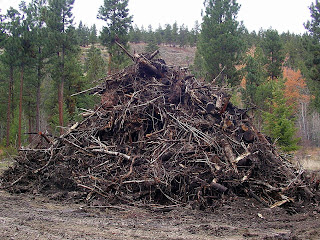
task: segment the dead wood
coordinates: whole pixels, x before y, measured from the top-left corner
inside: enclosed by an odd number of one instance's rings
[[[96,197],[109,204],[125,203],[156,204],[182,204],[189,203],[207,207],[227,196],[244,195],[257,200],[266,207],[286,206],[293,201],[309,200],[314,201],[316,196],[313,187],[303,173],[294,168],[287,160],[282,158],[275,148],[255,127],[247,114],[247,110],[239,109],[230,103],[230,96],[225,90],[211,84],[207,84],[198,80],[187,70],[168,66],[160,59],[154,59],[156,54],[133,55],[118,44],[135,63],[116,74],[106,76],[98,86],[78,93],[88,92],[101,95],[101,104],[93,110],[84,109],[84,119],[70,127],[66,133],[55,138],[43,134],[38,138],[47,140],[36,147],[22,148],[14,166],[5,172],[1,178],[2,187],[14,192],[36,192],[45,193],[59,191],[77,191],[84,194],[83,200],[89,202]]]

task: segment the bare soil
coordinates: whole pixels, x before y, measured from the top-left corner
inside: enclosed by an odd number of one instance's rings
[[[240,198],[211,210],[194,210],[187,206],[183,207],[179,206],[168,207],[154,206],[150,208],[120,205],[122,206],[89,207],[83,204],[68,202],[61,202],[50,200],[44,196],[24,195],[12,195],[4,191],[0,191],[0,239],[123,239],[238,239],[320,239],[320,208],[316,206],[306,206],[301,208],[298,213],[292,214],[281,208],[269,209],[263,207],[258,203],[244,198]]]

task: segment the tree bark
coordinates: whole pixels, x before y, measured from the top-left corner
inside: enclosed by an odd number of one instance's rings
[[[22,112],[22,104],[23,90],[23,86],[24,70],[24,66],[22,63],[21,67],[20,78],[20,88],[19,105],[19,118],[18,135],[18,148],[22,147],[21,146],[21,134]]]
[[[40,130],[40,101],[41,97],[40,93],[41,81],[41,64],[39,60],[38,59],[37,74],[37,87],[36,104],[36,131],[39,132]],[[39,46],[38,50],[39,56],[41,53],[41,49]]]
[[[65,48],[64,43],[62,47],[61,65],[61,80],[59,85],[58,94],[58,101],[59,117],[60,133],[62,136],[63,132],[63,128],[64,124],[63,117],[63,107],[64,97],[63,99],[64,91],[64,85],[65,79],[64,66],[65,52]]]
[[[31,116],[29,116],[28,123],[28,129],[29,133],[32,132],[32,121]],[[31,143],[33,138],[31,134],[30,133],[28,139],[29,143]],[[29,101],[29,109],[31,109],[31,104]]]
[[[12,100],[11,102],[13,83],[13,74],[14,70],[13,66],[10,66],[10,77],[9,82],[8,97],[8,101],[7,116],[7,120],[6,137],[6,146],[8,147],[10,143],[10,125],[11,117],[10,119],[11,113],[11,106]]]
[[[111,75],[111,67],[112,59],[112,55],[109,51],[108,62],[108,75]]]

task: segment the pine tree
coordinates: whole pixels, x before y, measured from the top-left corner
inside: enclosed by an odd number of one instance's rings
[[[89,43],[93,45],[97,43],[98,42],[97,31],[96,26],[94,23],[90,29],[89,42]]]
[[[145,47],[145,52],[152,53],[156,51],[157,50],[159,50],[159,46],[158,45],[154,34],[149,34],[149,35],[146,48]]]
[[[47,34],[45,26],[46,5],[47,1],[45,0],[32,0],[27,9],[26,10],[30,22],[30,32],[32,32],[32,45],[35,47],[33,52],[35,60],[34,66],[36,74],[34,83],[34,87],[36,91],[35,128],[36,132],[40,132],[40,109],[41,93],[40,89],[45,73],[44,68],[45,70],[45,61],[48,56],[48,50],[45,48],[49,45],[46,44],[47,40]],[[30,111],[30,113],[34,111]]]
[[[159,25],[157,29],[156,28],[155,35],[156,43],[159,45],[163,43],[164,32],[160,24]]]
[[[88,45],[89,45],[89,43],[90,31],[88,27],[81,22],[83,21],[80,21],[80,22],[77,29],[76,30],[79,45],[83,46],[84,47]]]
[[[274,79],[281,78],[282,76],[282,65],[284,60],[283,45],[281,41],[280,37],[277,31],[278,30],[269,29],[263,34],[262,47],[262,48],[264,52],[267,59],[267,71],[270,78],[274,80]]]
[[[270,136],[277,144],[282,150],[286,152],[293,151],[298,149],[297,143],[299,142],[299,139],[295,137],[296,131],[294,114],[292,106],[288,106],[286,99],[284,96],[284,86],[282,81],[275,82],[274,79],[270,81],[274,81],[273,98],[269,102],[271,112],[264,112],[263,116],[264,120],[264,126],[263,128],[266,134]]]
[[[235,67],[235,65],[239,63],[239,58],[241,55],[243,43],[241,37],[242,31],[242,27],[236,19],[240,8],[240,5],[234,0],[205,0],[204,4],[205,6],[205,13],[203,17],[202,30],[199,38],[197,51],[198,51],[197,57],[195,61],[195,64],[201,67],[207,74],[208,80],[216,79],[217,83],[221,84],[225,84],[225,80],[232,85],[237,85],[240,80],[239,74]],[[204,66],[199,65],[199,63],[204,63]]]
[[[173,44],[172,29],[171,25],[170,24],[166,24],[165,26],[164,35],[164,39],[165,43],[169,44],[169,45]]]
[[[7,97],[8,91],[7,93],[8,88],[7,74],[7,66],[0,60],[0,145],[3,138],[4,140],[6,136],[5,132],[6,127],[6,123],[7,101]]]
[[[19,36],[20,37],[19,29],[21,18],[20,13],[15,9],[11,8],[7,12],[4,18],[4,23],[3,25],[7,35],[3,43],[4,52],[1,56],[1,61],[8,67],[9,71],[9,77],[7,104],[7,112],[6,135],[6,146],[8,147],[10,144],[10,128],[12,112],[13,89],[14,83],[14,70],[18,64],[18,60],[19,56],[18,56],[20,44]]]
[[[259,47],[255,51],[254,56],[249,55],[246,59],[245,64],[246,64],[244,69],[245,75],[245,87],[242,96],[243,99],[246,107],[258,107],[259,109],[263,109],[264,100],[261,97],[260,89],[267,79],[267,77],[266,73],[264,69],[264,64],[262,51]]]
[[[93,46],[92,45],[88,53],[86,63],[86,68],[87,72],[86,76],[88,80],[88,82],[93,82],[98,80],[104,76],[105,76],[106,64],[102,56],[101,50]]]
[[[115,44],[115,40],[116,40],[128,49],[128,42],[129,38],[128,36],[129,30],[131,26],[132,18],[129,14],[128,4],[129,0],[104,0],[104,5],[99,7],[98,19],[101,19],[105,21],[107,26],[102,28],[101,36],[102,44],[108,48],[109,58],[108,69],[108,73],[111,73],[112,68],[118,67],[125,62],[126,57],[122,51]]]
[[[0,10],[0,48],[1,48],[3,44],[6,37],[6,35],[3,22],[4,22],[4,17],[2,13],[1,15],[1,8]]]
[[[188,40],[190,46],[192,47],[196,46],[198,38],[200,31],[200,26],[198,22],[199,21],[195,21],[195,23],[194,28],[191,29]]]
[[[187,45],[189,32],[188,27],[184,27],[186,26],[183,24],[182,24],[179,29],[179,34],[178,38],[180,40],[178,40],[180,48],[181,47],[185,47]]]
[[[65,59],[67,54],[71,54],[75,51],[74,47],[76,43],[75,40],[74,29],[72,26],[73,18],[72,11],[74,0],[49,0],[49,4],[47,14],[46,22],[48,29],[49,34],[48,35],[50,42],[52,56],[51,59],[54,66],[52,70],[52,75],[58,84],[58,108],[59,118],[60,134],[64,133],[63,132],[64,120],[64,86],[66,78]]]
[[[176,21],[172,26],[172,35],[171,33],[172,38],[172,42],[174,46],[177,44],[178,44],[178,25]]]
[[[311,54],[311,59],[307,62],[307,66],[309,71],[309,76],[312,80],[309,86],[310,90],[314,97],[312,101],[312,107],[320,113],[320,54],[320,4],[319,0],[316,0],[315,3],[312,3],[309,9],[311,14],[311,21],[307,21],[305,25],[306,29],[310,32],[310,39],[306,37],[304,39],[304,43],[305,47]]]
[[[141,42],[142,38],[142,34],[138,26],[136,24],[135,26],[130,28],[129,35],[129,41],[134,43],[138,43]]]

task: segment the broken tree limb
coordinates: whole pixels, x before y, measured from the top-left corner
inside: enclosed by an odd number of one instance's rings
[[[146,69],[154,74],[158,77],[163,77],[163,74],[154,66],[152,64],[148,59],[141,55],[135,54],[134,55],[132,54],[128,51],[117,41],[115,41],[116,43],[134,62],[140,64],[142,68],[146,68]]]
[[[268,208],[270,207],[268,203],[267,203],[253,192],[251,189],[245,189],[245,192],[247,192],[247,194],[255,199],[264,206]]]
[[[231,146],[226,139],[222,139],[222,142],[221,143],[227,158],[229,162],[233,168],[236,173],[238,173],[236,162],[236,159]]]
[[[152,60],[158,53],[159,55],[159,50],[154,51],[151,55],[150,54],[149,60]]]
[[[110,155],[116,156],[120,156],[128,160],[132,159],[130,158],[132,157],[125,154],[119,152],[109,151],[105,149],[93,149],[92,152],[100,153],[104,153]]]
[[[228,188],[218,183],[214,182],[213,182],[209,185],[214,188],[218,191],[224,193],[228,191]]]
[[[8,190],[13,192],[38,190],[75,191],[80,194],[89,192],[87,200],[88,205],[94,199],[110,204],[119,204],[123,203],[166,204],[170,202],[197,205],[201,207],[212,206],[213,202],[221,199],[225,202],[237,195],[245,193],[265,205],[287,207],[282,196],[286,196],[299,204],[300,200],[314,201],[317,196],[302,170],[297,175],[297,169],[277,153],[276,148],[267,142],[264,136],[256,132],[252,121],[246,110],[240,109],[230,104],[228,90],[198,80],[185,68],[165,65],[164,61],[152,59],[149,54],[133,54],[127,53],[135,63],[119,72],[101,79],[97,87],[92,89],[92,93],[102,95],[101,104],[92,110],[83,109],[85,119],[68,129],[66,133],[55,139],[50,137],[51,142],[40,141],[34,150],[30,147],[20,150],[13,167],[7,170],[0,179],[1,185],[8,186]],[[17,182],[24,172],[28,174]]]

